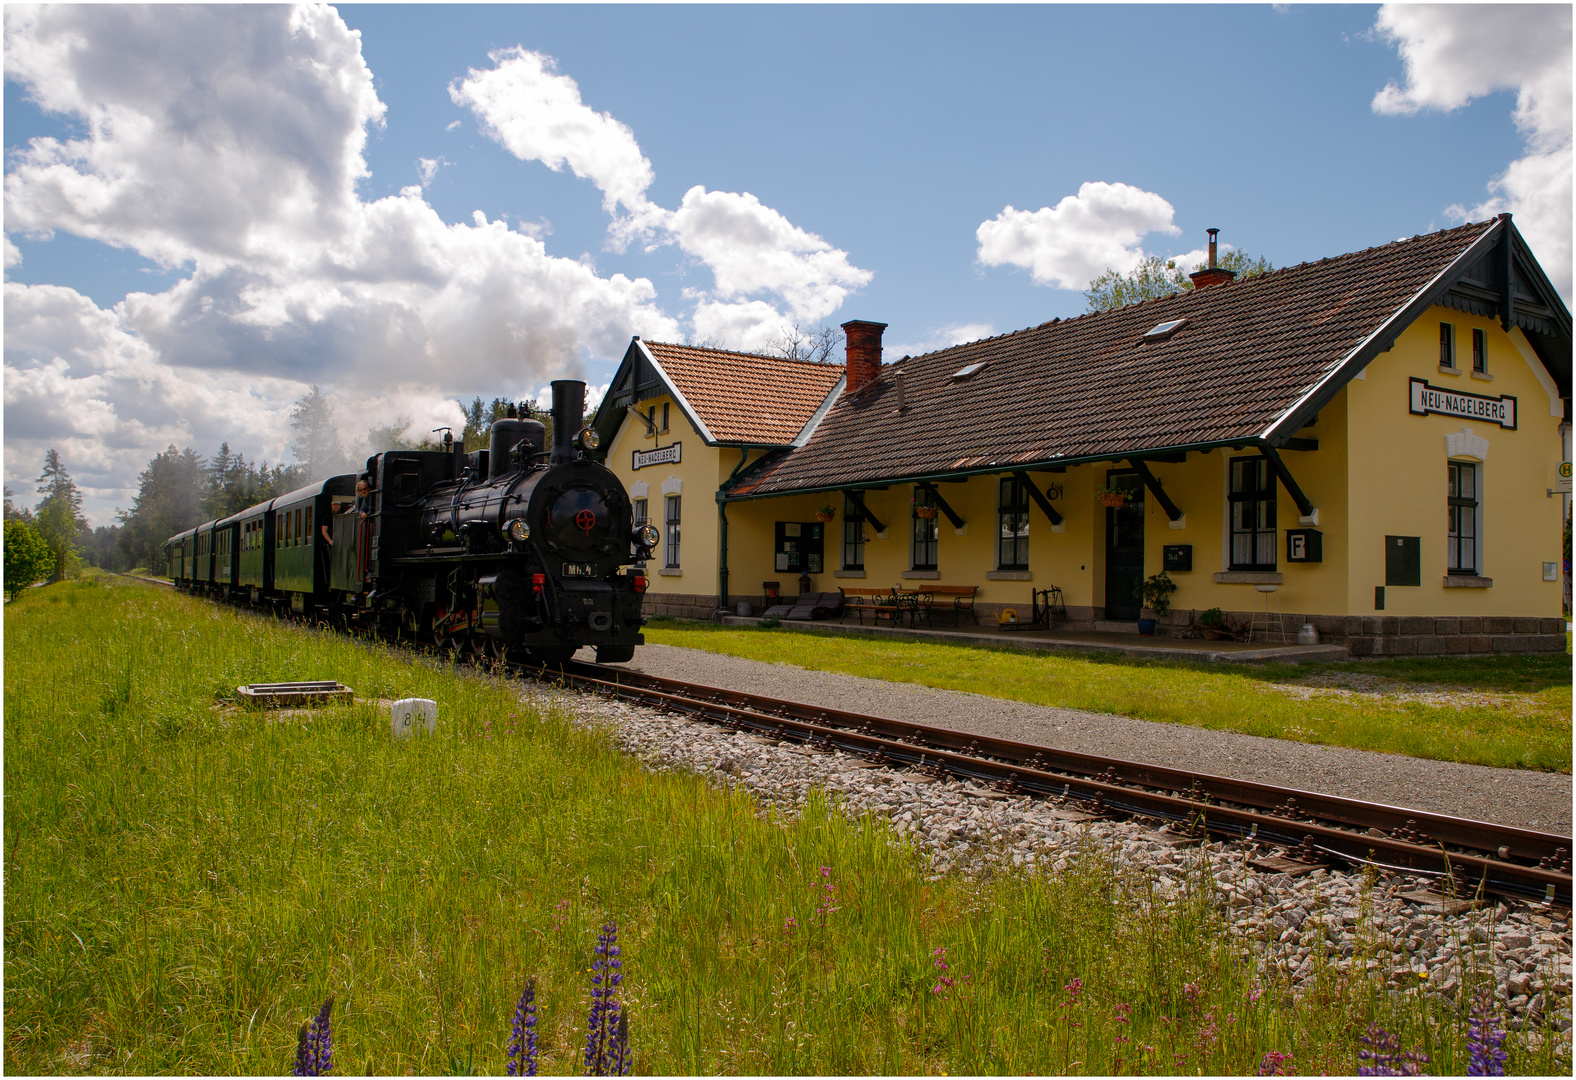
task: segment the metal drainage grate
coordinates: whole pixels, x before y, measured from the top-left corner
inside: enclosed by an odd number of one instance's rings
[[[314,681],[252,684],[242,685],[237,688],[241,704],[254,708],[269,708],[353,702],[354,694],[352,689],[335,681]]]

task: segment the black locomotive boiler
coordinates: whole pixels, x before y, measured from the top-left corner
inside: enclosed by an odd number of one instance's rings
[[[640,642],[645,576],[629,565],[647,558],[661,536],[651,525],[634,526],[632,503],[617,477],[595,458],[596,432],[581,428],[585,383],[563,380],[552,383],[554,431],[550,446],[543,423],[510,417],[493,422],[488,449],[471,451],[446,436],[443,450],[385,452],[368,459],[363,474],[337,476],[173,537],[167,543],[176,584],[195,591],[323,616],[385,633],[498,657],[561,663],[582,645],[594,645],[600,662],[627,662]]]

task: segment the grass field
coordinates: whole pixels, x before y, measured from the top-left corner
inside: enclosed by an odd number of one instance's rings
[[[922,859],[877,821],[851,821],[821,803],[790,823],[763,818],[747,798],[685,775],[651,773],[554,709],[521,699],[519,686],[433,666],[416,656],[212,607],[152,586],[101,579],[35,589],[5,609],[5,1068],[8,1073],[241,1074],[289,1072],[297,1027],[333,992],[336,1073],[502,1073],[512,1004],[525,977],[537,977],[546,1073],[579,1073],[592,945],[603,922],[618,921],[636,1073],[1251,1073],[1266,1051],[1290,1052],[1299,1071],[1354,1071],[1354,1032],[1378,1018],[1433,1054],[1436,1070],[1462,1069],[1463,1017],[1409,992],[1393,998],[1373,983],[1329,980],[1315,1008],[1291,1008],[1276,985],[1251,981],[1253,945],[1222,932],[1201,860],[1182,894],[1164,902],[1151,881],[1129,881],[1096,844],[1064,874],[931,880]],[[335,678],[354,687],[362,704],[310,713],[249,714],[224,703],[239,682]],[[395,743],[375,699],[415,695],[438,701],[438,734]],[[1528,1054],[1513,1035],[1513,1069],[1568,1073],[1569,1060]]]
[[[658,618],[646,628],[647,641],[820,670],[985,694],[1041,705],[1074,708],[1255,735],[1492,766],[1570,772],[1572,764],[1572,667],[1570,655],[1386,660],[1314,665],[1228,665],[1137,659],[1118,656],[1015,651],[908,640],[826,636],[776,628],[738,628]]]

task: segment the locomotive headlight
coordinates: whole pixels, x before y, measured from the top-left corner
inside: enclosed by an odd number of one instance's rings
[[[660,542],[661,536],[659,531],[654,525],[646,524],[636,529],[634,533],[635,542],[641,546],[649,549],[654,548]]]
[[[588,427],[581,430],[577,437],[578,444],[584,449],[590,451],[597,449],[600,443],[600,439],[598,433],[593,429]]]
[[[523,519],[517,518],[510,522],[508,529],[509,534],[515,542],[523,543],[529,539],[531,534],[530,525]]]

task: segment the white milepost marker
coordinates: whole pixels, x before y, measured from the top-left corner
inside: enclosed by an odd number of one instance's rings
[[[429,733],[435,732],[436,724],[436,704],[434,700],[418,698],[407,698],[396,701],[391,707],[391,730],[394,738],[407,738],[420,729],[424,729]]]

